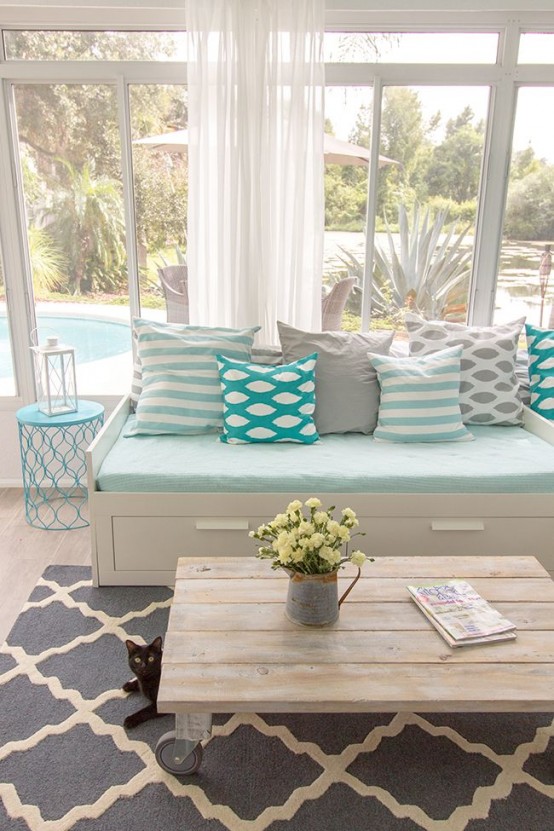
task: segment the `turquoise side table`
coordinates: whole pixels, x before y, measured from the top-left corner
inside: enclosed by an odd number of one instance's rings
[[[23,479],[26,521],[32,526],[46,530],[67,530],[88,526],[89,522],[81,513],[87,499],[85,451],[104,422],[104,407],[96,402],[79,399],[77,412],[54,416],[48,416],[39,411],[37,403],[19,409],[16,414],[18,422]]]

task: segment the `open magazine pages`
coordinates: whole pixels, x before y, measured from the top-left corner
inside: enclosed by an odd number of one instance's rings
[[[488,642],[494,640],[505,640],[515,638],[515,625],[504,617],[473,589],[469,582],[458,580],[451,580],[444,583],[418,586],[411,585],[407,587],[415,602],[452,646]]]

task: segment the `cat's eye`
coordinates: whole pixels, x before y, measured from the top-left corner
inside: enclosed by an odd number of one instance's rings
[[[141,660],[139,656],[137,656],[134,658],[134,662],[140,664],[141,662]]]
[[[150,663],[154,661],[155,660],[153,655],[149,655],[151,656],[148,656],[148,662]]]

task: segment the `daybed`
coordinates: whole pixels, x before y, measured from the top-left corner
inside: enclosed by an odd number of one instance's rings
[[[232,446],[220,443],[216,435],[120,437],[123,427],[133,415],[130,397],[123,399],[88,450],[89,503],[91,520],[94,582],[98,585],[172,585],[178,556],[254,555],[256,548],[247,533],[283,510],[291,499],[321,496],[325,505],[350,506],[356,511],[365,535],[359,546],[370,556],[444,554],[536,555],[547,569],[554,572],[554,424],[525,407],[525,427],[486,426],[473,428],[475,442],[409,445],[379,444],[366,434],[326,435],[316,445],[266,444]]]

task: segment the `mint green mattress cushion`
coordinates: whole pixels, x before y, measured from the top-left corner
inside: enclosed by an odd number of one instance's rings
[[[495,493],[554,493],[554,447],[519,427],[488,426],[484,427],[471,425],[471,431],[477,440],[468,443],[404,444],[378,443],[370,436],[361,434],[325,435],[313,446],[283,443],[231,445],[220,442],[218,435],[179,436],[175,435],[119,437],[101,466],[97,483],[100,490],[115,492],[172,492],[315,493]]]

